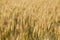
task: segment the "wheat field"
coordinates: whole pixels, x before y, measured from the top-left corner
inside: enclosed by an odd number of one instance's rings
[[[0,0],[0,40],[60,40],[60,0]]]

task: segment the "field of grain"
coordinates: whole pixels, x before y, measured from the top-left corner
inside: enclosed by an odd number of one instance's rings
[[[60,0],[0,0],[0,40],[60,40]]]

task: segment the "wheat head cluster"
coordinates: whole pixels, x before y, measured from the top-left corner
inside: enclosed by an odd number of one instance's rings
[[[60,40],[60,0],[0,0],[0,40]]]

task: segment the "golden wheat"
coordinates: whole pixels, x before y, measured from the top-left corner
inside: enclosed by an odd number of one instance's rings
[[[60,40],[60,1],[58,0],[0,0],[0,40]]]

